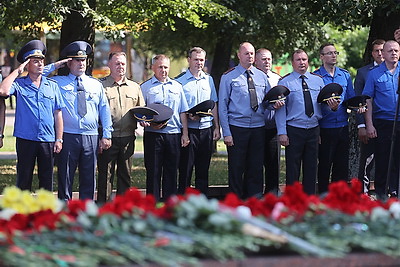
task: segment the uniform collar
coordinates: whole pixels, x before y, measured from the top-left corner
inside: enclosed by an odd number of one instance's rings
[[[187,80],[194,79],[196,80],[205,79],[206,73],[205,75],[204,71],[201,71],[199,77],[199,78],[194,77],[192,73],[191,73],[189,69],[187,69],[186,74],[186,76]]]
[[[163,83],[164,82],[161,82],[153,75],[151,79],[151,83],[154,84],[158,83],[163,84],[172,84],[172,80],[168,77],[167,76],[167,81]]]
[[[238,64],[237,67],[238,71],[242,74],[245,74],[247,70],[250,70],[249,71],[253,76],[254,74],[254,69],[253,71],[254,66],[251,66],[249,69],[245,69],[242,65]]]

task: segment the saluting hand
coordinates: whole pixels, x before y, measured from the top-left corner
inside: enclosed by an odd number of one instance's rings
[[[30,61],[30,58],[29,58],[24,62],[17,68],[19,76],[20,75],[23,73],[26,66]]]

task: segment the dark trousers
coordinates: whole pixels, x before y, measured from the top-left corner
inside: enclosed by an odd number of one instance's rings
[[[302,167],[303,177],[302,183],[303,185],[303,190],[308,194],[315,194],[316,188],[317,163],[318,155],[319,127],[316,127],[308,129],[294,127],[287,125],[287,134],[289,138],[289,145],[285,148],[286,168],[286,184],[290,185],[299,180],[301,167]]]
[[[265,153],[264,157],[265,179],[265,193],[272,192],[278,195],[279,189],[279,185],[280,163],[280,158],[281,152],[280,154],[281,149],[277,139],[277,131],[276,127],[271,129],[265,129]]]
[[[376,139],[375,138],[373,139],[369,139],[367,145],[360,141],[360,143],[359,141],[360,146],[359,169],[358,176],[363,185],[363,192],[366,193],[369,191],[369,187],[370,183],[373,179],[373,175],[372,171],[375,161],[375,157],[374,153],[375,149],[375,143]]]
[[[195,166],[195,188],[199,190],[203,194],[207,195],[208,191],[209,169],[213,147],[213,131],[212,127],[204,129],[188,129],[190,142],[188,146],[181,148],[179,172],[179,180],[178,193],[183,194],[186,188],[190,187],[193,169]]]
[[[349,133],[348,126],[337,128],[321,128],[320,131],[321,144],[319,146],[319,152],[318,157],[319,161],[318,166],[318,191],[320,194],[328,191],[329,181],[334,182],[342,180],[346,181],[348,180],[349,160]]]
[[[388,170],[389,159],[392,136],[393,126],[393,121],[379,120],[374,120],[374,125],[377,132],[377,136],[375,146],[375,191],[378,196],[384,196],[386,192],[386,185]],[[397,191],[398,189],[399,176],[400,144],[400,133],[399,128],[397,128],[395,145],[394,149],[392,167],[390,173],[390,177],[388,185],[389,192]]]
[[[52,192],[53,188],[53,178],[54,156],[54,142],[44,142],[34,141],[18,138],[16,138],[17,166],[17,181],[16,186],[22,190],[32,190],[32,184],[34,167],[37,160],[38,170],[39,188],[42,188]]]
[[[74,177],[77,167],[79,171],[79,199],[94,199],[95,183],[95,177],[97,156],[98,144],[98,135],[85,135],[64,133],[63,136],[64,141],[63,148],[57,158],[58,174],[58,195],[59,199],[66,200],[72,199],[72,189],[74,181]]]
[[[230,125],[230,128],[232,135],[234,146],[227,147],[228,153],[228,177],[230,190],[240,198],[245,199],[254,196],[258,197],[262,196],[263,190],[263,172],[264,154],[265,132],[265,127],[253,128],[243,128]]]
[[[112,137],[112,146],[108,150],[104,150],[98,157],[97,165],[98,167],[98,185],[97,202],[105,202],[110,200],[113,186],[113,179],[116,166],[117,186],[117,194],[123,194],[131,185],[131,172],[132,160],[131,158],[134,152],[134,146],[135,136],[128,136],[124,137]]]
[[[144,158],[146,170],[146,193],[154,196],[157,201],[161,199],[160,189],[162,188],[162,199],[165,200],[172,195],[176,194],[177,190],[177,172],[179,164],[179,160],[181,144],[181,134],[169,134],[149,132],[144,132]]]

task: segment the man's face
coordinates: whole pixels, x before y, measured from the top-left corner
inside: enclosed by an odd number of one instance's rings
[[[331,65],[335,65],[337,62],[337,52],[335,47],[330,45],[324,47],[320,55],[320,59],[322,60],[323,64]]]
[[[42,74],[43,72],[44,64],[44,60],[43,58],[31,57],[30,60],[27,65],[27,69],[28,73],[33,74]]]
[[[170,63],[168,59],[166,58],[162,58],[164,59],[159,59],[153,63],[155,64],[152,65],[152,69],[156,78],[160,81],[164,82],[167,78],[169,73]]]
[[[272,67],[272,54],[268,51],[265,51],[258,53],[256,56],[255,64],[256,66],[257,67],[265,72],[268,72]]]
[[[188,58],[189,68],[192,72],[197,72],[203,69],[204,68],[205,60],[205,54],[202,52],[198,53],[195,51],[194,51],[190,54],[192,55]]]
[[[86,70],[86,59],[82,59],[74,58],[72,60],[68,61],[67,66],[69,67],[70,71],[70,73],[76,76],[80,76],[84,74]]]
[[[382,44],[378,44],[380,45],[374,45],[373,48],[372,52],[372,56],[375,62],[377,62],[379,64],[383,62],[384,61],[383,56],[382,54],[384,45]]]
[[[293,55],[292,66],[294,70],[295,71],[301,74],[304,74],[307,70],[309,65],[308,64],[308,57],[306,53],[304,52],[299,52],[301,53],[296,53]]]
[[[244,43],[240,48],[237,54],[240,64],[241,65],[245,68],[249,68],[254,62],[255,49],[254,48],[250,43]]]
[[[126,73],[126,57],[123,55],[115,55],[109,60],[108,65],[109,69],[110,67],[111,76],[113,76],[124,77]]]
[[[397,63],[399,59],[399,45],[398,43],[393,41],[394,42],[389,42],[385,43],[383,50],[383,57],[385,62],[393,63]]]

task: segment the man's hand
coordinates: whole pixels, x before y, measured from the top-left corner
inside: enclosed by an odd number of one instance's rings
[[[60,153],[62,149],[62,142],[60,141],[56,141],[54,145],[54,153]]]
[[[400,42],[400,28],[399,28],[395,30],[394,35],[394,39],[398,42]]]
[[[220,129],[219,127],[215,127],[214,131],[213,132],[213,141],[218,141],[221,137]]]
[[[188,114],[188,118],[193,121],[199,121],[200,120],[200,116],[191,114]]]
[[[187,134],[182,134],[181,139],[181,146],[184,147],[188,146],[190,142],[190,140]]]
[[[145,127],[149,127],[150,125],[150,123],[145,121],[141,121],[139,122],[140,126]]]
[[[358,137],[361,142],[365,144],[368,144],[368,141],[369,139],[367,135],[366,128],[364,127],[360,127],[362,128],[358,128]]]
[[[24,62],[17,68],[18,72],[18,75],[21,75],[23,73],[26,66],[30,61],[30,58],[29,58]]]
[[[289,145],[289,139],[287,135],[286,134],[282,134],[278,136],[279,141],[281,145],[286,147],[287,146]]]
[[[337,110],[340,103],[340,100],[334,99],[335,98],[330,98],[326,101],[328,105],[331,109],[331,110],[335,111]]]
[[[54,63],[54,64],[55,69],[58,69],[65,66],[67,62],[71,61],[72,59],[73,58],[68,58],[66,59],[60,60]]]
[[[225,136],[224,138],[224,142],[226,146],[232,146],[234,145],[233,138],[232,136]]]
[[[375,127],[373,125],[369,126],[367,124],[366,129],[366,133],[368,138],[375,138],[377,137],[377,133]]]
[[[107,138],[102,138],[100,141],[99,149],[99,153],[102,153],[103,150],[106,150],[110,148],[112,144],[112,143],[111,139]]]
[[[279,100],[275,102],[273,106],[273,107],[275,110],[279,109],[285,105],[285,101],[283,100]]]

